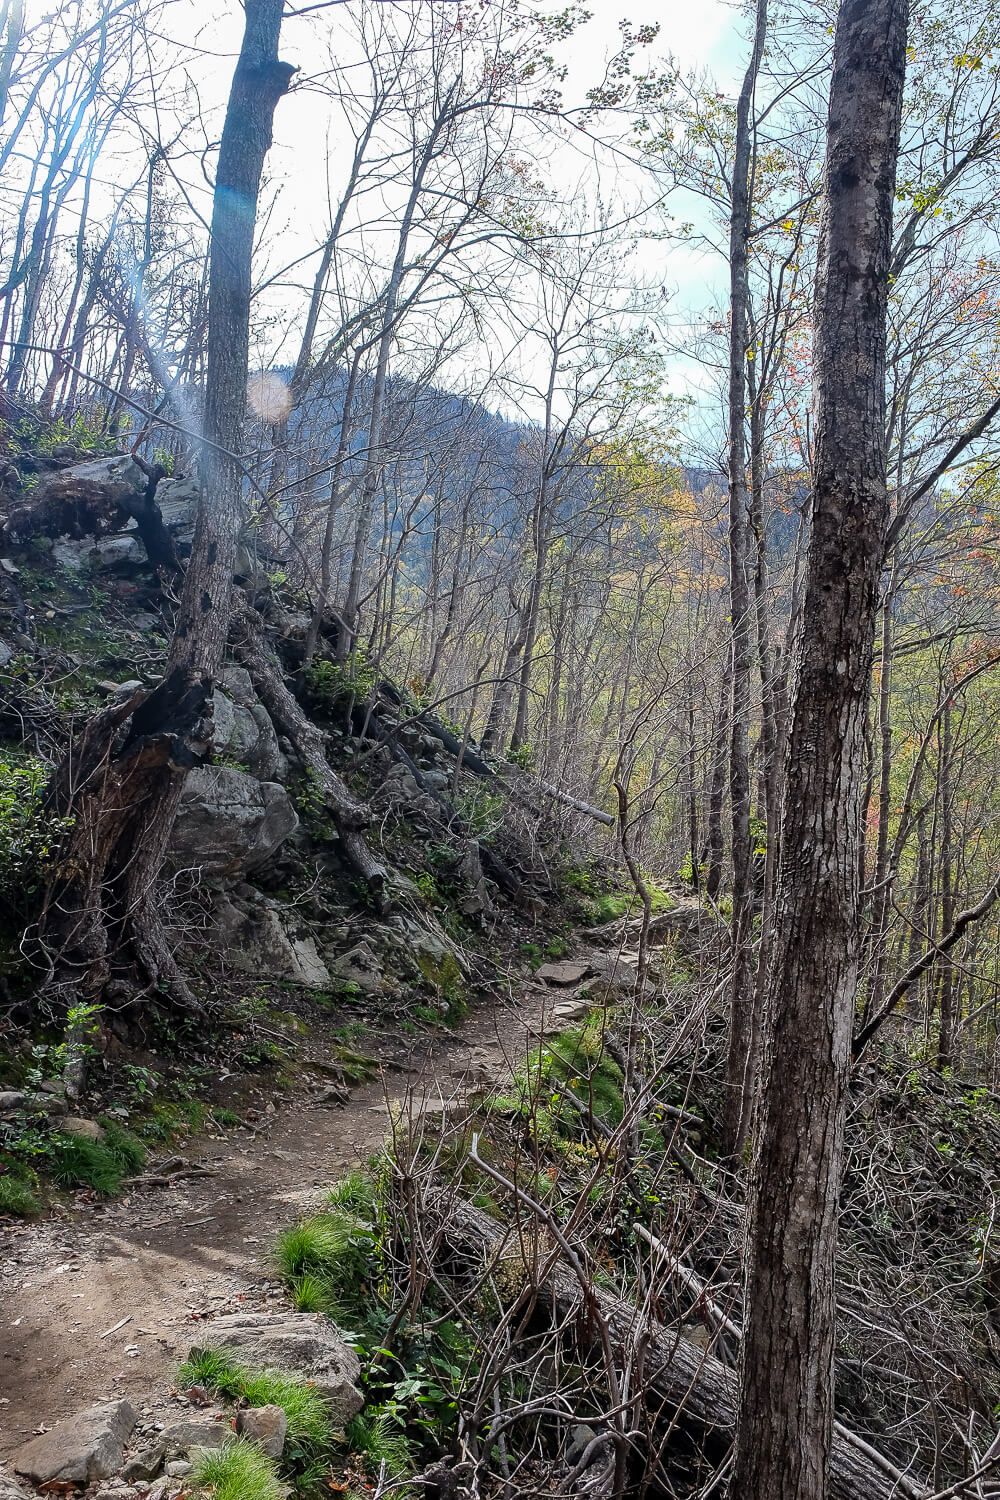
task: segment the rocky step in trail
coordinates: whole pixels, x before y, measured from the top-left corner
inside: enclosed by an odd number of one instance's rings
[[[189,1404],[172,1389],[176,1372],[202,1326],[224,1315],[287,1312],[287,1301],[273,1273],[270,1255],[279,1228],[318,1205],[324,1189],[370,1153],[386,1135],[389,1108],[409,1091],[427,1105],[485,1085],[522,1063],[536,1036],[562,1028],[585,1013],[590,1002],[578,982],[608,970],[610,955],[582,953],[569,962],[547,966],[512,1000],[475,1011],[458,1034],[432,1039],[401,1071],[352,1090],[346,1104],[332,1108],[304,1070],[297,1089],[266,1111],[260,1123],[188,1141],[184,1157],[151,1163],[129,1197],[104,1205],[85,1205],[37,1224],[13,1226],[2,1231],[0,1383],[0,1500],[12,1456],[33,1436],[99,1402],[127,1401],[139,1421],[130,1445],[177,1422]]]

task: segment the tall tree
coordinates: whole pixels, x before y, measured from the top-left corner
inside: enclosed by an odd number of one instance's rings
[[[167,948],[153,895],[187,772],[207,751],[205,723],[231,620],[233,577],[243,513],[240,439],[246,408],[252,256],[258,194],[276,103],[287,90],[294,70],[276,57],[284,0],[246,0],[245,32],[232,83],[220,146],[211,227],[206,385],[200,498],[193,544],[164,679],[150,695],[137,694],[93,719],[53,780],[53,801],[74,813],[75,821],[61,881],[51,893],[42,933],[60,945],[55,972],[90,1001],[102,998],[114,964],[129,957],[143,980],[169,990],[186,1009],[197,1007]]]
[[[823,1500],[832,1441],[836,1231],[851,1037],[858,969],[859,852],[865,725],[880,577],[888,520],[885,432],[886,315],[894,195],[906,50],[907,0],[842,0],[836,25],[824,175],[824,214],[818,263],[814,368],[816,422],[810,537],[789,741],[774,956],[771,975],[760,1146],[753,1176],[747,1262],[747,1304],[733,1493],[763,1499]]]
[[[751,942],[753,900],[750,807],[749,733],[753,618],[748,566],[748,495],[746,469],[747,364],[750,340],[748,270],[751,204],[752,144],[751,106],[764,45],[767,23],[767,0],[758,0],[752,51],[737,104],[730,220],[730,333],[728,401],[729,563],[732,692],[731,709],[730,772],[731,831],[733,868],[732,921],[733,972],[730,1005],[730,1047],[727,1071],[726,1138],[731,1150],[737,1150],[743,1142],[755,1068]]]

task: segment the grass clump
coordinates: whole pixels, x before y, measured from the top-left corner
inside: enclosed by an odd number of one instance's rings
[[[357,1309],[371,1274],[375,1238],[370,1225],[344,1204],[292,1226],[279,1235],[275,1253],[279,1272],[300,1311],[322,1311],[332,1315],[349,1315]],[[361,1187],[356,1183],[344,1188],[346,1202],[365,1211],[371,1204],[364,1202]]]
[[[11,1176],[1,1176],[0,1181],[0,1214],[8,1214],[23,1217],[29,1217],[41,1211],[41,1203],[27,1182],[18,1179]]]
[[[215,1500],[283,1500],[287,1489],[280,1481],[276,1464],[257,1445],[237,1436],[217,1448],[203,1451],[194,1468],[192,1479],[197,1491],[213,1494]]]
[[[329,1448],[332,1440],[332,1428],[328,1403],[312,1384],[301,1377],[281,1371],[256,1369],[241,1363],[224,1350],[195,1349],[178,1371],[178,1384],[183,1388],[202,1385],[232,1399],[244,1400],[251,1406],[278,1405],[287,1417],[286,1455],[291,1461],[310,1462]]]
[[[148,1156],[147,1150],[137,1136],[114,1121],[106,1120],[101,1122],[105,1133],[105,1139],[103,1144],[110,1153],[123,1174],[135,1173],[144,1166]]]
[[[112,1196],[120,1190],[124,1173],[122,1164],[110,1146],[104,1143],[57,1131],[51,1138],[50,1175],[57,1185],[67,1188],[88,1188],[103,1196]]]

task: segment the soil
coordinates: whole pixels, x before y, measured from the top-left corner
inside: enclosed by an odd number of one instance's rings
[[[322,1081],[304,1067],[290,1090],[265,1101],[259,1123],[191,1139],[150,1162],[143,1175],[167,1179],[107,1204],[81,1203],[43,1222],[0,1230],[0,1457],[5,1458],[32,1434],[100,1398],[127,1397],[148,1419],[170,1408],[176,1369],[196,1340],[199,1323],[228,1311],[261,1311],[286,1305],[269,1259],[279,1228],[319,1205],[323,1190],[365,1157],[387,1134],[390,1105],[411,1093],[417,1103],[452,1098],[522,1063],[534,1036],[567,1023],[582,1009],[567,992],[528,982],[516,999],[474,1010],[460,1031],[417,1044],[412,1054],[372,1083],[354,1088],[346,1105],[320,1104]]]

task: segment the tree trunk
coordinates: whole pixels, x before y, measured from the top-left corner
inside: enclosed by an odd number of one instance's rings
[[[906,0],[842,0],[835,34],[825,171],[825,202],[818,261],[815,353],[816,433],[810,540],[787,762],[774,958],[771,977],[759,1151],[751,1186],[747,1263],[747,1309],[733,1494],[759,1500],[820,1500],[827,1495],[832,1442],[836,1232],[851,1035],[857,981],[860,815],[864,722],[869,690],[879,579],[888,522],[885,439],[886,298],[906,43]]]
[[[242,520],[242,473],[238,455],[246,399],[252,252],[260,179],[277,101],[288,89],[293,69],[276,58],[284,0],[247,0],[244,40],[234,75],[220,147],[212,220],[209,287],[208,363],[201,472],[202,492],[192,550],[164,679],[150,695],[130,699],[131,717],[113,708],[93,720],[54,777],[49,799],[57,809],[74,813],[75,822],[56,887],[49,892],[41,936],[58,950],[52,963],[57,981],[99,1000],[117,961],[130,966],[144,984],[157,985],[184,1009],[199,1009],[169,953],[155,899],[155,888],[188,769],[206,755],[211,696],[229,631],[234,570]]]
[[[753,905],[749,737],[753,615],[749,585],[747,552],[748,508],[745,429],[747,398],[746,368],[749,340],[748,248],[751,204],[751,105],[764,44],[767,22],[767,0],[757,0],[755,39],[737,105],[730,224],[730,267],[729,426],[729,596],[732,643],[732,680],[730,762],[731,849],[733,870],[731,939],[732,947],[732,976],[730,996],[730,1031],[723,1130],[729,1151],[737,1154],[745,1137],[756,1072],[753,981],[751,954]]]

